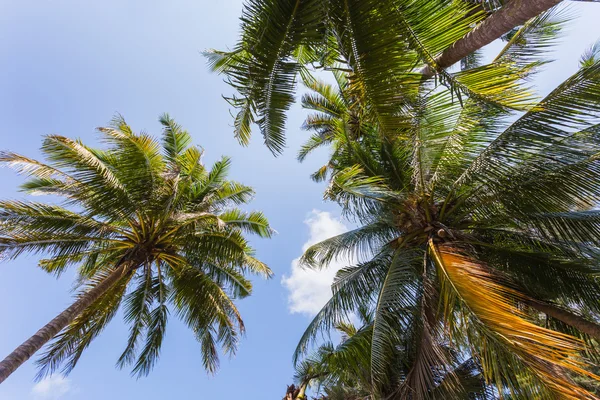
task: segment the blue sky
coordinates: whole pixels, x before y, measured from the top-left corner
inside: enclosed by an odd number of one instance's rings
[[[104,1],[90,2],[59,0],[0,0],[0,121],[0,148],[38,157],[42,135],[56,133],[93,143],[98,138],[93,129],[108,122],[117,111],[136,129],[159,134],[158,115],[167,111],[192,133],[195,142],[205,148],[205,162],[210,163],[225,153],[233,158],[231,177],[254,187],[258,193],[250,208],[265,211],[278,234],[274,239],[254,241],[259,257],[270,265],[277,276],[268,282],[255,280],[255,295],[239,303],[248,331],[234,360],[224,359],[216,377],[207,377],[202,368],[199,348],[190,331],[172,317],[159,364],[148,378],[132,379],[127,371],[113,368],[126,340],[127,328],[118,317],[91,346],[67,380],[60,377],[35,385],[35,364],[29,361],[0,386],[0,399],[148,399],[280,399],[292,377],[291,354],[312,313],[326,300],[333,269],[320,274],[301,272],[294,262],[307,244],[347,229],[334,205],[322,202],[323,186],[313,183],[308,177],[327,156],[323,151],[302,164],[295,162],[295,151],[307,135],[299,130],[304,114],[298,106],[291,109],[288,125],[288,151],[276,159],[263,147],[258,134],[248,148],[241,148],[233,138],[229,110],[221,95],[231,93],[219,76],[210,73],[200,52],[209,48],[225,48],[235,43],[242,0]],[[59,281],[36,268],[36,257],[26,257],[0,265],[0,358],[5,355],[71,303],[72,276],[65,275]],[[544,94],[576,69],[581,52],[600,37],[600,5],[578,3],[572,7],[579,16],[572,24],[554,56],[559,60],[535,79],[538,90]],[[1,198],[21,198],[16,186],[22,181],[8,169],[0,169]]]

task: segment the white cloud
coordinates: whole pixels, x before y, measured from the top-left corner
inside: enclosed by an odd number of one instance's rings
[[[35,399],[54,400],[62,399],[66,394],[72,391],[73,387],[71,382],[69,379],[59,375],[53,375],[37,383],[32,389],[32,393]]]
[[[348,263],[341,261],[332,261],[328,268],[318,271],[303,268],[299,266],[299,258],[292,260],[290,276],[282,276],[282,285],[289,291],[288,298],[290,312],[305,314],[311,316],[316,314],[331,297],[331,285],[337,271]],[[302,248],[303,252],[312,245],[330,237],[341,234],[349,229],[339,220],[335,218],[328,212],[313,210],[304,222],[309,228],[309,238]]]

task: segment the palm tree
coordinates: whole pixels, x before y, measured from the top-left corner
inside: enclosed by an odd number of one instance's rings
[[[495,7],[491,14],[482,8],[479,1],[426,0],[249,0],[243,12],[241,38],[231,51],[212,51],[207,54],[213,70],[223,73],[237,94],[227,99],[238,111],[235,117],[234,134],[244,146],[250,140],[251,123],[258,123],[268,149],[278,155],[285,146],[285,128],[286,112],[293,103],[297,74],[305,75],[308,68],[335,69],[350,73],[370,112],[375,115],[382,129],[390,134],[397,134],[406,121],[399,120],[397,110],[414,99],[422,81],[432,77],[453,90],[457,96],[479,97],[509,108],[523,108],[523,100],[505,95],[516,85],[516,79],[526,75],[529,70],[504,60],[458,72],[450,72],[447,68],[467,57],[482,47],[558,4],[561,0],[512,0],[502,7]]]
[[[135,134],[119,115],[108,128],[98,128],[109,147],[105,149],[90,148],[79,141],[52,135],[45,138],[41,149],[49,162],[43,163],[14,153],[0,152],[0,161],[31,178],[21,187],[27,193],[59,196],[65,200],[63,204],[14,201],[0,201],[0,254],[5,258],[14,258],[26,253],[43,253],[49,255],[38,263],[41,268],[58,276],[68,268],[76,266],[81,289],[74,303],[17,348],[0,363],[0,383],[46,343],[54,339],[38,362],[40,378],[61,368],[65,374],[74,368],[83,352],[123,305],[125,321],[130,324],[130,334],[118,363],[120,367],[133,363],[133,374],[146,376],[158,359],[170,308],[193,330],[201,345],[204,368],[212,373],[218,366],[219,346],[226,353],[234,353],[245,326],[233,300],[248,296],[253,288],[246,273],[271,276],[270,268],[255,258],[244,234],[250,233],[269,238],[272,232],[264,215],[259,212],[246,213],[234,207],[248,202],[254,193],[251,188],[225,178],[231,161],[224,157],[207,170],[201,161],[203,150],[191,145],[191,136],[166,114],[159,119],[163,126],[162,143],[145,134]]]
[[[315,388],[320,399],[334,400],[385,399],[405,399],[410,397],[410,393],[397,391],[403,386],[403,381],[408,379],[416,381],[415,377],[410,375],[411,363],[417,360],[409,351],[407,346],[394,348],[391,358],[390,367],[387,372],[388,384],[377,393],[371,374],[371,344],[373,329],[373,313],[360,308],[357,317],[362,325],[358,328],[348,322],[341,322],[335,327],[341,338],[340,343],[335,347],[331,341],[321,344],[317,350],[296,365],[296,380],[301,388],[310,386]],[[463,390],[460,397],[454,393],[453,399],[470,399],[474,400],[494,398],[494,388],[486,384],[479,366],[473,358],[463,358],[461,353],[448,351],[449,364],[447,369],[438,369],[430,372],[434,379],[432,397],[443,399],[449,385],[460,385]],[[404,337],[403,342],[408,343],[413,340],[409,337]]]
[[[374,307],[370,349],[370,377],[377,398],[381,398],[390,382],[395,350],[402,347],[413,357],[410,369],[395,389],[409,399],[433,398],[437,382],[436,371],[451,371],[453,351],[480,364],[485,381],[496,386],[496,394],[511,398],[544,398],[591,399],[597,397],[575,382],[599,380],[590,363],[598,361],[600,273],[600,217],[596,208],[600,198],[600,62],[595,49],[583,58],[581,69],[521,116],[471,98],[459,105],[451,90],[420,90],[417,100],[399,111],[407,123],[394,135],[387,135],[375,117],[343,79],[340,91],[321,83],[313,86],[318,92],[304,98],[304,104],[319,112],[308,119],[306,127],[317,132],[301,152],[301,157],[322,144],[333,146],[331,159],[324,167],[330,182],[324,197],[340,204],[346,216],[356,219],[361,227],[311,246],[301,260],[307,267],[322,268],[335,258],[350,256],[358,262],[339,271],[333,285],[333,295],[306,330],[296,350],[296,360],[307,351],[320,332],[328,331],[362,307]],[[525,49],[508,46],[499,57],[521,58]],[[461,385],[450,385],[442,398],[457,398]]]

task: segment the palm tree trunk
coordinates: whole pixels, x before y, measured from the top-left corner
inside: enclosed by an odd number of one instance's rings
[[[486,19],[470,32],[462,38],[457,41],[450,47],[443,51],[441,55],[435,59],[436,66],[439,70],[447,68],[459,61],[468,55],[499,38],[504,34],[508,32],[515,27],[523,24],[528,20],[551,8],[563,0],[511,0],[502,8]],[[426,78],[433,76],[436,71],[428,65],[419,72]]]
[[[19,346],[0,363],[0,384],[6,379],[35,353],[70,323],[83,311],[122,278],[127,273],[129,263],[121,263],[107,278],[95,287],[87,292],[70,306],[39,330],[31,337]]]
[[[545,303],[531,300],[525,302],[530,306],[547,315],[563,322],[596,339],[600,340],[600,325],[594,322],[588,320],[580,316],[548,303]]]
[[[307,384],[305,383],[303,383],[297,396],[296,399],[301,400],[306,400],[306,394]]]

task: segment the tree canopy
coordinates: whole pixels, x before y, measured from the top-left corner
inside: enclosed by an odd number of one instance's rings
[[[313,79],[306,82],[314,92],[303,97],[304,106],[317,112],[309,116],[304,127],[315,132],[300,152],[301,159],[320,145],[331,147],[331,160],[312,176],[330,181],[324,197],[339,203],[347,217],[354,219],[360,227],[309,247],[301,260],[307,268],[325,268],[332,260],[349,256],[358,262],[339,271],[334,282],[332,298],[312,321],[298,345],[296,356],[298,362],[321,332],[334,328],[363,308],[374,310],[369,330],[369,370],[373,398],[384,398],[392,383],[394,397],[420,399],[439,398],[460,398],[465,392],[453,368],[457,353],[479,365],[485,381],[495,386],[495,391],[516,398],[595,398],[588,386],[575,383],[573,376],[598,380],[592,365],[597,361],[599,273],[598,254],[598,156],[600,149],[597,120],[600,116],[600,65],[593,49],[582,60],[580,70],[520,115],[473,96],[459,104],[450,88],[419,89],[418,96],[398,110],[398,117],[406,122],[391,136],[359,92],[354,91],[352,77],[340,72],[336,74],[338,88]],[[537,64],[529,50],[518,45],[520,36],[530,35],[529,45],[545,47],[544,25],[556,26],[551,14],[545,14],[518,30],[498,58],[510,58],[513,63]],[[399,357],[408,370],[399,378],[390,372]],[[449,376],[447,385],[441,385],[440,374]],[[517,86],[514,95],[526,92]]]
[[[0,152],[0,163],[11,167],[30,178],[21,186],[26,194],[58,196],[62,201],[55,203],[7,200],[0,202],[0,254],[9,260],[25,253],[41,253],[45,257],[38,263],[41,268],[58,276],[71,267],[76,268],[79,288],[78,299],[84,299],[116,273],[114,280],[91,304],[58,327],[59,333],[38,361],[41,377],[60,368],[66,374],[75,367],[83,352],[122,308],[130,333],[117,366],[132,365],[134,375],[146,375],[158,360],[169,316],[172,312],[188,325],[200,343],[203,363],[207,371],[214,372],[218,366],[220,349],[229,355],[235,352],[245,324],[233,300],[248,296],[253,289],[248,274],[271,277],[271,270],[256,258],[246,238],[246,233],[270,238],[272,230],[262,212],[245,212],[236,207],[250,201],[254,193],[251,187],[226,179],[231,160],[225,156],[208,168],[202,162],[203,149],[191,144],[192,136],[166,114],[159,118],[164,130],[160,141],[144,133],[136,134],[120,115],[107,127],[98,128],[106,147],[100,148],[90,147],[77,140],[55,135],[47,136],[41,145],[47,163],[9,152]]]

